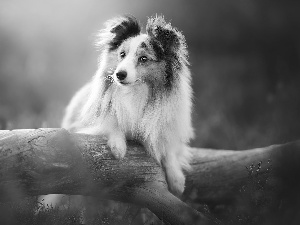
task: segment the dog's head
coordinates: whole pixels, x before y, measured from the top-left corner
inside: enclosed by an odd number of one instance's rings
[[[117,60],[116,67],[113,72],[113,79],[117,84],[127,86],[134,85],[143,82],[151,83],[154,86],[170,89],[179,72],[183,63],[187,64],[187,55],[185,39],[183,35],[176,28],[172,27],[170,23],[166,23],[162,16],[153,17],[148,19],[146,30],[146,34],[141,34],[141,27],[136,19],[132,16],[125,16],[111,20],[106,23],[106,29],[100,33],[98,41],[98,46],[105,49],[109,52],[116,55]]]

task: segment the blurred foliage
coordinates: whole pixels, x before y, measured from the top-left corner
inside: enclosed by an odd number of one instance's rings
[[[97,52],[93,45],[94,36],[107,19],[125,13],[132,13],[145,25],[148,16],[162,14],[185,34],[189,47],[194,93],[194,124],[197,138],[192,142],[192,146],[203,147],[237,149],[243,149],[291,141],[300,138],[300,73],[300,5],[299,1],[259,0],[193,0],[189,1],[179,0],[150,1],[142,0],[112,0],[108,1],[88,0],[48,0],[44,1],[32,0],[21,1],[15,0],[1,0],[0,5],[0,129],[34,128],[43,127],[58,127],[66,104],[77,89],[93,76],[97,68]]]

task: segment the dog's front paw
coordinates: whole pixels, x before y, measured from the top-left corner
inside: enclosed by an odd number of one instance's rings
[[[125,138],[121,137],[120,137],[112,136],[114,137],[110,137],[107,144],[111,149],[112,153],[116,159],[120,159],[124,158],[124,157],[126,153],[127,145],[126,147],[126,142]]]
[[[169,188],[172,193],[177,196],[181,196],[185,188],[185,177],[181,171],[180,173],[176,174],[168,174],[167,177]]]

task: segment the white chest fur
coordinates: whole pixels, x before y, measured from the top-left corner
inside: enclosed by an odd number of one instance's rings
[[[146,84],[140,84],[133,86],[118,86],[115,91],[112,97],[112,108],[117,118],[118,124],[123,131],[127,136],[136,136],[142,133],[140,125],[143,119],[144,111],[148,98],[148,88]]]

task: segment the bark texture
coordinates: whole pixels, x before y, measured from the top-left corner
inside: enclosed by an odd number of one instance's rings
[[[204,214],[195,210],[179,199],[174,196],[168,191],[164,173],[154,160],[145,153],[142,146],[134,142],[129,142],[128,152],[122,161],[115,160],[106,144],[106,140],[98,136],[79,134],[72,134],[63,129],[37,129],[35,130],[24,130],[0,131],[0,201],[14,200],[26,196],[53,194],[87,195],[129,202],[148,208],[167,224],[218,224],[218,222]],[[187,186],[183,197],[184,201],[194,201],[210,203],[218,203],[236,200],[236,194],[247,180],[251,171],[260,174],[269,173],[272,168],[271,182],[275,184],[283,192],[287,190],[296,192],[299,188],[300,152],[300,141],[292,143],[242,151],[220,150],[193,148],[194,155],[192,169],[187,175]]]

